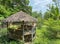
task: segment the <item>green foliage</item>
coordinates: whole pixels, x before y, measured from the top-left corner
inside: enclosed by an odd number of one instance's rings
[[[4,30],[0,29],[0,36],[6,35],[7,33],[7,28],[3,28],[3,29]]]
[[[59,31],[60,33],[60,20],[57,20],[49,19],[44,21],[44,25],[47,29],[47,32],[44,33],[46,34],[45,37],[46,35],[50,38],[58,38],[57,35]],[[59,33],[59,35],[60,35],[60,34]]]
[[[8,33],[6,32],[8,32],[6,28],[2,29],[0,29],[0,44],[23,44],[23,42],[21,41],[9,39],[7,35]]]
[[[48,7],[50,8],[45,12],[44,17],[44,19],[42,19],[42,12],[36,13],[38,12],[32,12],[32,7],[27,5],[29,4],[29,0],[0,0],[0,20],[2,20],[7,17],[10,16],[10,15],[22,10],[23,11],[29,14],[34,17],[38,20],[37,24],[36,37],[36,38],[33,42],[33,44],[60,44],[60,15],[58,7],[53,5]],[[7,35],[6,37],[8,31],[7,31],[6,27],[5,29],[0,29],[0,44],[24,44],[22,42],[15,40],[10,40],[8,37],[7,39]],[[15,29],[19,27],[15,25],[16,26],[12,26],[12,25],[8,28],[12,28]],[[53,0],[54,2],[56,1],[54,0]]]
[[[56,0],[51,0],[54,2],[56,2]]]
[[[1,5],[0,6],[0,17],[8,17],[11,13],[12,12],[7,9],[5,9],[7,8]]]
[[[29,14],[31,14],[32,11],[32,7],[27,5],[29,5],[29,0],[0,0],[0,17],[4,17],[5,18],[19,11],[23,11]]]
[[[37,23],[37,28],[39,28],[39,30],[42,24],[43,19],[42,18],[42,13],[41,12],[37,13],[38,12],[32,12],[32,15],[30,15],[36,18],[38,22]]]
[[[48,38],[52,39],[50,38],[56,38],[54,39],[59,38],[60,38],[60,32],[59,34],[60,30],[60,20],[59,16],[60,18],[59,10],[57,6],[55,7],[56,6],[51,6],[50,8],[46,13],[44,17],[45,18],[47,19],[45,20],[44,21],[43,25],[47,26],[47,32],[44,33],[48,36]]]
[[[49,10],[46,11],[44,15],[44,19],[42,20],[42,24],[40,28],[38,29],[37,27],[37,30],[36,33],[37,31],[36,38],[34,41],[34,44],[60,44],[59,40],[60,42],[60,17],[59,19],[60,15],[59,10],[57,6],[51,6],[50,5]],[[40,19],[39,18],[39,20],[40,20]]]
[[[20,28],[20,25],[14,25],[10,24],[12,25],[8,26],[9,30],[10,29],[18,30],[16,29]]]
[[[60,16],[58,7],[56,5],[56,7],[52,5],[53,6],[50,6],[48,11],[45,13],[44,18],[47,19],[51,18],[55,20],[59,19]]]
[[[41,30],[39,29],[36,30],[36,38],[33,43],[36,44],[60,44],[59,40],[60,42],[60,39],[48,39],[50,38],[46,37],[46,34],[49,35],[48,31],[47,33],[47,28],[43,26],[42,28],[41,26]],[[50,35],[49,37],[51,37]]]

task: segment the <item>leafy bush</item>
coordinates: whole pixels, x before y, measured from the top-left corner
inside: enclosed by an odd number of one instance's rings
[[[47,25],[47,32],[44,33],[49,37],[49,36],[53,38],[56,38],[58,33],[59,31],[60,33],[60,20],[57,20],[49,19],[45,21],[44,24],[46,27]]]
[[[24,43],[18,40],[9,39],[7,35],[7,31],[8,33],[7,28],[3,28],[5,29],[0,29],[0,44],[22,44]]]

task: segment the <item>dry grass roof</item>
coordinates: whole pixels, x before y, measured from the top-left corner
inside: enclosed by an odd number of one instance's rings
[[[36,18],[34,18],[31,16],[21,11],[19,12],[18,12],[14,14],[3,20],[3,22],[18,22],[22,21],[27,22],[37,22]]]

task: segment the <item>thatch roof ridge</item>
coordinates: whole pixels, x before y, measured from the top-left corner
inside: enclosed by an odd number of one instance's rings
[[[26,13],[22,11],[21,11],[19,12],[18,12],[14,14],[3,20],[3,22],[17,22],[21,21],[30,22],[37,22],[36,18],[34,18]]]

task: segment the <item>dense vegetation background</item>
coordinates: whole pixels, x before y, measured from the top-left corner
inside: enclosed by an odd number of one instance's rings
[[[36,39],[34,40],[34,42],[33,42],[34,44],[60,44],[60,13],[57,4],[56,5],[49,5],[49,9],[44,14],[42,14],[41,10],[38,14],[37,12],[32,12],[32,7],[27,5],[29,5],[29,0],[0,0],[0,21],[3,20],[4,18],[8,17],[13,14],[19,11],[21,11],[21,10],[31,15],[32,16],[38,19],[38,23],[37,23],[37,29],[36,29]],[[0,28],[0,44],[23,44],[20,42],[19,41],[13,40],[12,41],[10,40],[5,36],[3,36],[7,34],[7,29],[6,28],[2,29]],[[53,0],[55,2],[55,0]],[[2,23],[0,22],[0,24]],[[43,15],[45,15],[43,16]],[[9,42],[10,41],[10,42]]]

